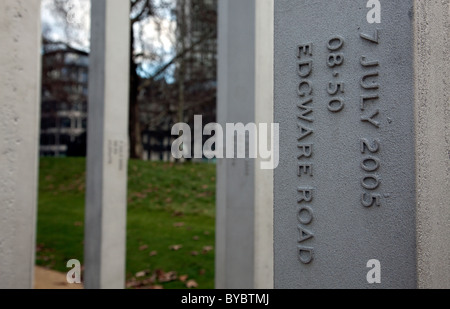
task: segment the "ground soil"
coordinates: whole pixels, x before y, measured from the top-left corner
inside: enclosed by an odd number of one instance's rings
[[[66,278],[66,274],[57,272],[55,271],[36,266],[35,269],[35,281],[34,288],[37,289],[83,289],[83,286],[79,284],[68,284]]]

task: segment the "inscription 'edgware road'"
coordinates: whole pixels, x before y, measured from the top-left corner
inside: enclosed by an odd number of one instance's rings
[[[297,69],[300,80],[297,91],[300,101],[297,105],[299,112],[297,116],[298,120],[298,129],[297,142],[299,151],[298,155],[297,174],[299,178],[309,177],[313,177],[313,165],[310,160],[313,155],[313,144],[307,140],[313,133],[311,126],[314,121],[313,115],[313,85],[310,79],[313,69],[313,43],[307,43],[305,44],[300,44],[297,49]],[[313,196],[314,190],[310,187],[300,186],[297,188],[299,196],[297,203],[298,235],[299,233],[297,252],[299,260],[304,264],[310,264],[314,259],[314,251],[313,247],[305,245],[307,241],[313,239],[314,235],[309,229],[314,217],[312,208],[310,206]]]

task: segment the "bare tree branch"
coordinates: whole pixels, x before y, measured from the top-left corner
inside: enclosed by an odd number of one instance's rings
[[[141,91],[152,84],[153,81],[163,73],[171,66],[175,63],[186,54],[192,51],[193,51],[196,46],[200,45],[209,39],[214,38],[216,34],[216,31],[211,31],[213,32],[208,33],[200,38],[200,39],[190,46],[184,50],[183,50],[178,53],[168,62],[155,72],[155,73],[139,86],[138,90]]]

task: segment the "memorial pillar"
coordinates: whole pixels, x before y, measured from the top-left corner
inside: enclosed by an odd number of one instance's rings
[[[230,159],[218,159],[217,170],[216,258],[216,288],[273,288],[273,171],[261,169],[261,159]],[[219,60],[218,93],[218,121],[225,129],[227,124],[273,123],[273,0],[219,0],[219,23],[218,56]]]
[[[38,179],[39,138],[41,79],[41,50],[40,1],[1,0],[0,6],[0,81],[0,238],[0,289],[19,289],[32,288],[35,258],[36,214]]]
[[[275,122],[280,123],[280,165],[275,172],[274,196],[275,288],[450,288],[450,192],[449,188],[450,170],[450,116],[448,86],[450,66],[449,34],[450,30],[449,1],[413,1],[343,0],[337,1],[281,0],[275,2]]]
[[[88,142],[85,241],[85,287],[89,289],[108,288],[125,288],[126,228],[127,196],[128,134],[129,70],[129,58],[130,22],[129,18],[130,2],[121,0],[94,0],[92,4],[92,18],[88,116]]]

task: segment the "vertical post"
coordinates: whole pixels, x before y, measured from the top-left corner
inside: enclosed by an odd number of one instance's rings
[[[416,161],[417,226],[418,274],[418,287],[423,288],[450,288],[450,189],[450,96],[448,85],[450,78],[450,1],[416,1],[414,18],[415,48],[415,101]]]
[[[359,0],[326,1],[286,0],[275,3],[275,121],[280,123],[280,165],[275,172],[274,219],[275,265],[275,288],[450,288],[450,210],[448,206],[450,178],[450,114],[448,88],[450,65],[450,2],[414,0],[397,1]]]
[[[130,2],[121,0],[97,0],[92,2],[92,17],[88,125],[88,142],[85,247],[85,287],[89,289],[94,288],[123,288],[125,284],[126,228],[128,140],[129,65],[129,58],[130,22],[129,18]]]
[[[273,105],[274,69],[274,42],[273,38],[274,34],[274,0],[256,0],[255,37],[255,122],[258,126],[261,122],[267,124],[270,131],[271,125],[274,121]],[[274,170],[260,168],[263,161],[261,157],[257,157],[255,164],[255,186],[254,190],[255,200],[255,249],[254,264],[255,269],[254,288],[259,289],[269,289],[273,288],[273,182]],[[270,133],[266,144],[274,148],[272,144],[273,140]],[[264,132],[259,131],[260,135]]]
[[[38,171],[40,102],[40,49],[41,45],[40,18],[40,1],[32,1],[2,0],[0,6],[0,69],[0,200],[0,288],[31,288],[33,284],[35,245],[36,215]]]
[[[218,160],[217,171],[216,262],[216,288],[269,288],[273,287],[272,272],[273,246],[272,217],[273,206],[272,179],[273,171],[264,171],[260,169],[260,160],[248,159],[230,159]],[[273,123],[273,39],[273,0],[225,0],[219,2],[219,31],[218,122],[226,129],[226,124]]]

